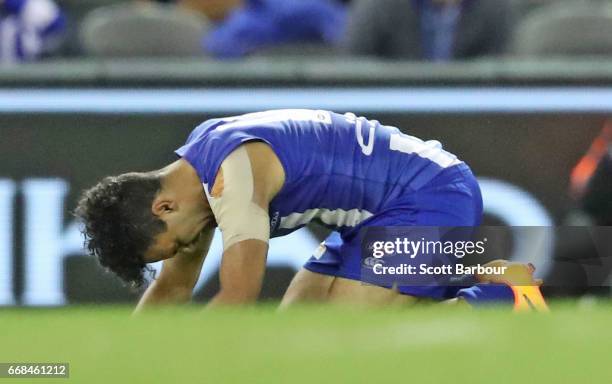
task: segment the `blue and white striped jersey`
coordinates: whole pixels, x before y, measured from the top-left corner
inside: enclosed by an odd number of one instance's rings
[[[371,216],[391,208],[413,191],[423,188],[444,169],[461,163],[456,156],[443,150],[439,141],[423,141],[415,137],[403,134],[396,128],[349,113],[344,115],[322,110],[293,109],[289,110],[275,110],[209,120],[200,125],[192,132],[187,141],[176,153],[194,166],[208,194],[221,163],[229,153],[243,142],[258,140],[268,143],[277,155],[285,170],[286,176],[285,184],[269,206],[272,237],[288,234],[315,219],[341,233],[356,227]]]
[[[5,0],[0,2],[0,63],[12,63],[35,60],[44,54],[49,53],[59,45],[66,26],[65,17],[54,1],[50,0]]]

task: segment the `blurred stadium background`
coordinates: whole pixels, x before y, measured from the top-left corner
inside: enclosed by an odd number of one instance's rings
[[[520,259],[517,226],[536,226],[545,228],[535,256],[549,296],[610,295],[611,242],[594,240],[589,226],[610,226],[612,196],[610,156],[612,104],[612,1],[514,0],[497,4],[507,12],[500,20],[482,10],[473,17],[484,22],[480,30],[466,30],[465,36],[478,36],[462,50],[433,43],[432,53],[422,48],[392,51],[403,41],[384,31],[371,48],[360,46],[354,19],[370,34],[378,33],[377,20],[364,20],[368,7],[383,14],[383,7],[403,6],[401,1],[333,1],[334,10],[317,9],[314,16],[286,0],[287,13],[263,13],[264,20],[275,25],[273,33],[253,21],[248,9],[267,1],[182,1],[164,5],[112,0],[28,0],[4,0],[0,32],[0,260],[0,306],[44,306],[135,302],[139,293],[131,292],[83,253],[83,240],[71,213],[79,193],[105,175],[154,169],[167,164],[192,128],[208,118],[274,108],[319,108],[365,115],[422,138],[435,138],[471,165],[483,184],[487,224],[507,226],[512,240],[491,257]],[[324,230],[315,226],[286,238],[273,241],[262,300],[279,299],[293,274],[322,238]],[[195,301],[204,301],[216,291],[220,250],[216,242],[195,293]],[[433,17],[408,28],[398,24],[397,31],[426,31],[432,25],[449,26]],[[332,38],[315,20],[339,20]],[[453,22],[461,24],[470,12],[466,7]],[[238,41],[246,32],[263,38]],[[506,37],[485,47],[497,32]],[[491,1],[464,0],[472,7]],[[39,16],[42,21],[32,28],[27,24]],[[581,230],[563,231],[578,224]]]

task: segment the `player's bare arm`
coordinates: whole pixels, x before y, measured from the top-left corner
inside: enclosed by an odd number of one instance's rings
[[[284,171],[279,160],[273,151],[267,144],[260,142],[252,142],[243,145],[232,152],[222,164],[210,194],[211,206],[223,236],[224,250],[220,271],[220,292],[210,301],[210,306],[252,303],[259,297],[265,271],[268,242],[270,235],[268,205],[282,187],[284,182]]]
[[[135,312],[139,312],[149,307],[158,305],[188,303],[191,299],[193,291],[198,279],[214,233],[214,227],[211,225],[203,231],[196,244],[190,246],[180,250],[172,257],[163,261],[162,269],[159,275],[149,286],[143,295],[138,304]]]
[[[214,227],[218,222],[224,238],[224,252],[220,271],[221,289],[210,304],[241,304],[255,301],[260,291],[265,268],[269,230],[267,205],[282,186],[284,174],[280,163],[269,146],[260,142],[252,142],[239,147],[222,163],[207,201],[212,205],[203,209],[203,221],[209,224],[197,235],[197,241],[182,245],[177,239],[177,231],[170,230],[158,235],[154,243],[146,252],[145,258],[150,261],[165,259],[161,273],[148,288],[137,307],[137,312],[151,305],[184,303],[189,301],[198,278],[213,235]],[[181,202],[188,200],[190,195],[179,197],[173,196],[174,191],[186,188],[195,177],[185,162],[179,161],[162,172],[165,186],[153,202],[151,209],[153,214],[167,221],[171,230],[178,227],[171,224],[176,210],[180,211]],[[182,187],[172,185],[181,182]]]

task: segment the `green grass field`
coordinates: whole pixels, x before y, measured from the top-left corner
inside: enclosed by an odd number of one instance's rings
[[[600,304],[583,309],[571,303],[553,305],[551,314],[513,314],[497,309],[475,311],[463,308],[440,306],[399,310],[349,310],[341,308],[301,308],[277,314],[272,307],[206,312],[193,308],[166,309],[136,318],[129,318],[130,308],[14,309],[0,309],[0,362],[70,362],[70,379],[0,379],[0,383],[50,382],[103,383],[367,383],[612,383],[612,304]]]

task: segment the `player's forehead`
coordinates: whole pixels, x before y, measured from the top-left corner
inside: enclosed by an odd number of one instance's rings
[[[144,260],[148,263],[155,262],[167,259],[171,257],[176,253],[178,246],[176,239],[171,234],[168,230],[155,236],[151,244],[144,254]]]

